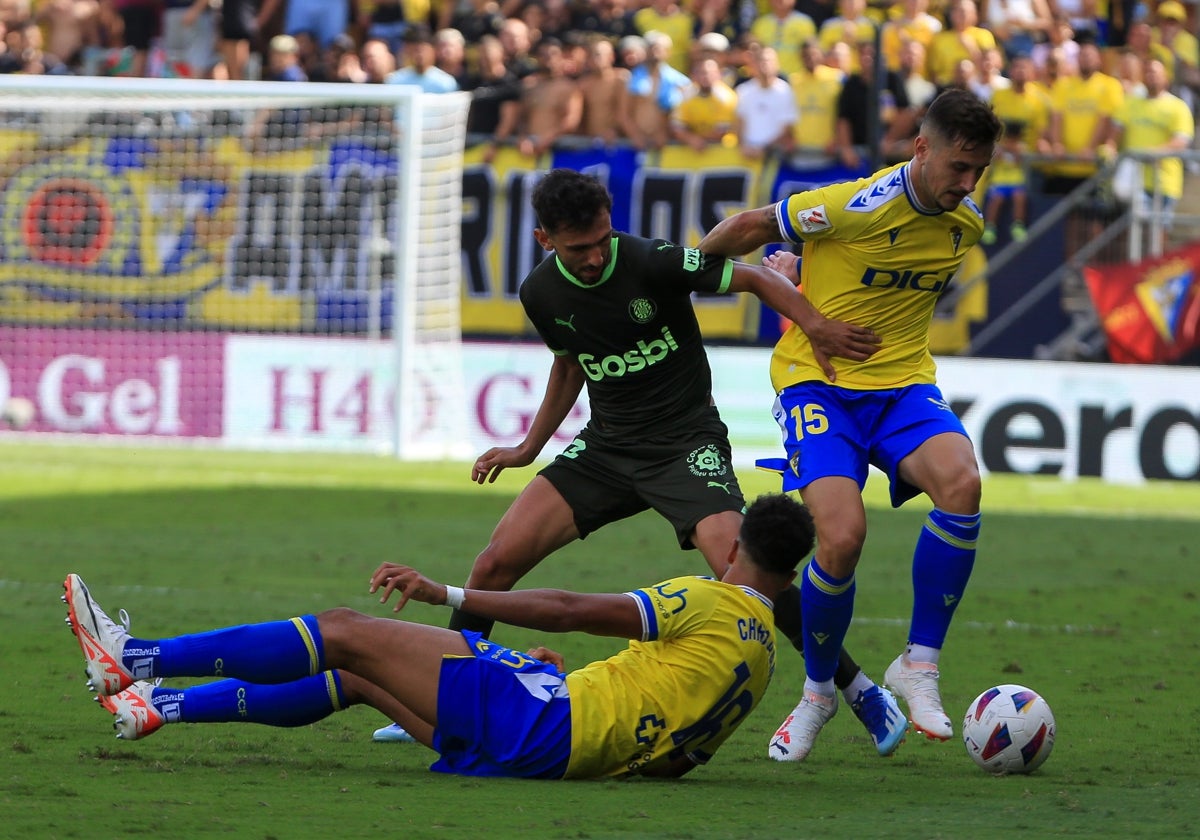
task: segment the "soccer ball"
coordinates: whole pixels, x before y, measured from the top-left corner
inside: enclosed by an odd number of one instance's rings
[[[962,730],[965,747],[972,759],[984,770],[994,774],[1029,773],[1041,766],[1051,753],[1056,735],[1055,719],[1047,702],[1034,690],[1020,685],[1004,684],[987,689],[971,703],[964,718]]]
[[[3,425],[15,430],[22,430],[28,428],[36,418],[36,406],[31,400],[21,397],[11,397],[3,404],[3,409],[0,413],[0,421]]]

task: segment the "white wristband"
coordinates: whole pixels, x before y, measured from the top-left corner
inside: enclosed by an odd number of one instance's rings
[[[445,605],[452,608],[457,609],[461,608],[464,602],[465,593],[463,588],[447,585],[446,588],[446,596]]]

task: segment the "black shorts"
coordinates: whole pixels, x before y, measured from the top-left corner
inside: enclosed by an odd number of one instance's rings
[[[224,0],[222,7],[221,20],[221,36],[224,40],[233,41],[255,41],[258,35],[258,28],[256,22],[258,7],[256,0]]]
[[[607,524],[652,508],[669,521],[675,530],[682,549],[694,548],[690,538],[698,523],[711,515],[731,511],[744,512],[745,500],[733,470],[727,429],[714,408],[701,422],[688,424],[688,433],[669,440],[622,442],[596,433],[590,423],[554,461],[539,472],[553,484],[571,508],[581,538]]]
[[[125,46],[133,48],[138,51],[148,50],[153,40],[159,33],[162,13],[160,7],[156,5],[133,5],[121,8],[119,12],[123,25],[123,41]]]

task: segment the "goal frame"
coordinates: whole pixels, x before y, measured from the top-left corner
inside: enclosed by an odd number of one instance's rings
[[[462,406],[461,295],[461,219],[463,152],[469,93],[426,94],[410,86],[88,77],[0,76],[0,109],[7,111],[67,112],[212,109],[233,101],[238,108],[302,108],[334,103],[387,107],[394,115],[392,138],[397,174],[389,231],[376,220],[367,248],[372,284],[368,291],[369,325],[366,334],[355,337],[370,343],[391,342],[394,376],[391,403],[391,433],[383,450],[408,461],[466,457],[468,444]],[[380,268],[385,255],[393,257],[391,338],[382,331]],[[428,302],[421,272],[445,272],[450,293]],[[275,444],[264,441],[258,448],[326,449],[313,441]],[[429,158],[427,138],[437,136],[443,150],[437,159]],[[380,452],[381,440],[373,439],[360,448]],[[62,436],[43,427],[32,434]],[[119,435],[83,436],[107,441]]]

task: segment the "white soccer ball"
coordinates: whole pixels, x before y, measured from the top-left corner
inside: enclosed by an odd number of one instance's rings
[[[22,430],[28,428],[36,418],[37,410],[35,405],[31,400],[21,397],[11,397],[6,401],[0,414],[0,421],[9,428],[16,430]]]
[[[982,769],[994,774],[1029,773],[1041,766],[1051,753],[1056,735],[1055,719],[1047,702],[1036,692],[1024,685],[1004,684],[987,689],[970,704],[963,721],[962,734],[967,753]]]

